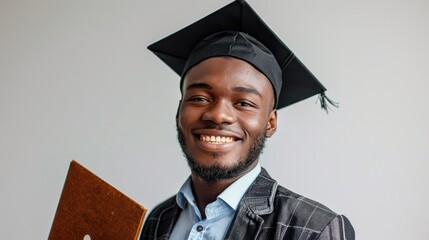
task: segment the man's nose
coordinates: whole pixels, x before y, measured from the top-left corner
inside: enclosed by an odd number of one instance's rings
[[[231,124],[235,122],[236,118],[235,111],[233,107],[229,102],[225,101],[219,101],[211,104],[211,105],[207,110],[207,111],[203,113],[202,118],[205,121],[210,121],[216,124]]]

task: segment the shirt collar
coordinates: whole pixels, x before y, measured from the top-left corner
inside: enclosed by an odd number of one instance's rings
[[[195,199],[192,192],[191,181],[191,177],[188,177],[188,178],[182,186],[179,191],[176,197],[176,201],[180,208],[184,209],[185,208],[187,203],[194,205],[195,201]]]
[[[228,204],[229,206],[235,210],[236,210],[240,201],[244,194],[257,177],[261,171],[261,167],[259,163],[258,162],[257,166],[237,180],[221,193],[218,197]]]
[[[244,194],[259,174],[261,171],[261,167],[259,163],[250,171],[237,180],[221,193],[217,198],[222,200],[235,210],[236,210],[240,201]],[[180,208],[184,209],[188,203],[192,206],[196,205],[195,204],[195,200],[194,196],[192,192],[191,182],[191,178],[189,177],[182,186],[179,191],[176,197],[176,201]]]

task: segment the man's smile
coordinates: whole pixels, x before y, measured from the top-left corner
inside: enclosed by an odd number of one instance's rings
[[[200,140],[206,142],[214,144],[219,144],[230,143],[235,141],[235,138],[233,137],[218,136],[210,135],[212,136],[206,135],[200,135]]]
[[[221,131],[213,129],[200,129],[193,131],[193,133],[197,138],[198,139],[203,142],[213,144],[224,144],[236,142],[236,141],[241,140],[240,136],[238,134],[228,131]]]
[[[201,149],[205,151],[212,152],[227,152],[233,150],[236,143],[242,139],[239,134],[229,131],[220,130],[214,129],[197,129],[192,132],[195,138],[196,146]]]

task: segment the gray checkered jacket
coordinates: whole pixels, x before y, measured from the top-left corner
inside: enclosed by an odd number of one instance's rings
[[[263,240],[274,239],[297,240],[355,240],[353,226],[346,217],[337,214],[321,204],[297,194],[279,185],[268,174],[264,168],[244,195],[239,205],[239,207],[229,228],[226,235],[226,239],[236,240],[241,239],[249,240],[254,239]],[[141,240],[168,239],[179,216],[181,209],[177,204],[174,196],[156,207],[148,217],[144,225],[140,238]]]

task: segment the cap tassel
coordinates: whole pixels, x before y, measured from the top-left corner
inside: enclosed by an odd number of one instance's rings
[[[331,109],[330,107],[329,105],[330,105],[335,107],[336,108],[340,107],[338,102],[335,102],[327,97],[325,94],[325,92],[321,92],[319,95],[318,99],[320,102],[322,110],[323,109],[327,112],[325,113],[329,113],[329,111],[327,110]],[[329,104],[328,106],[328,102]]]

